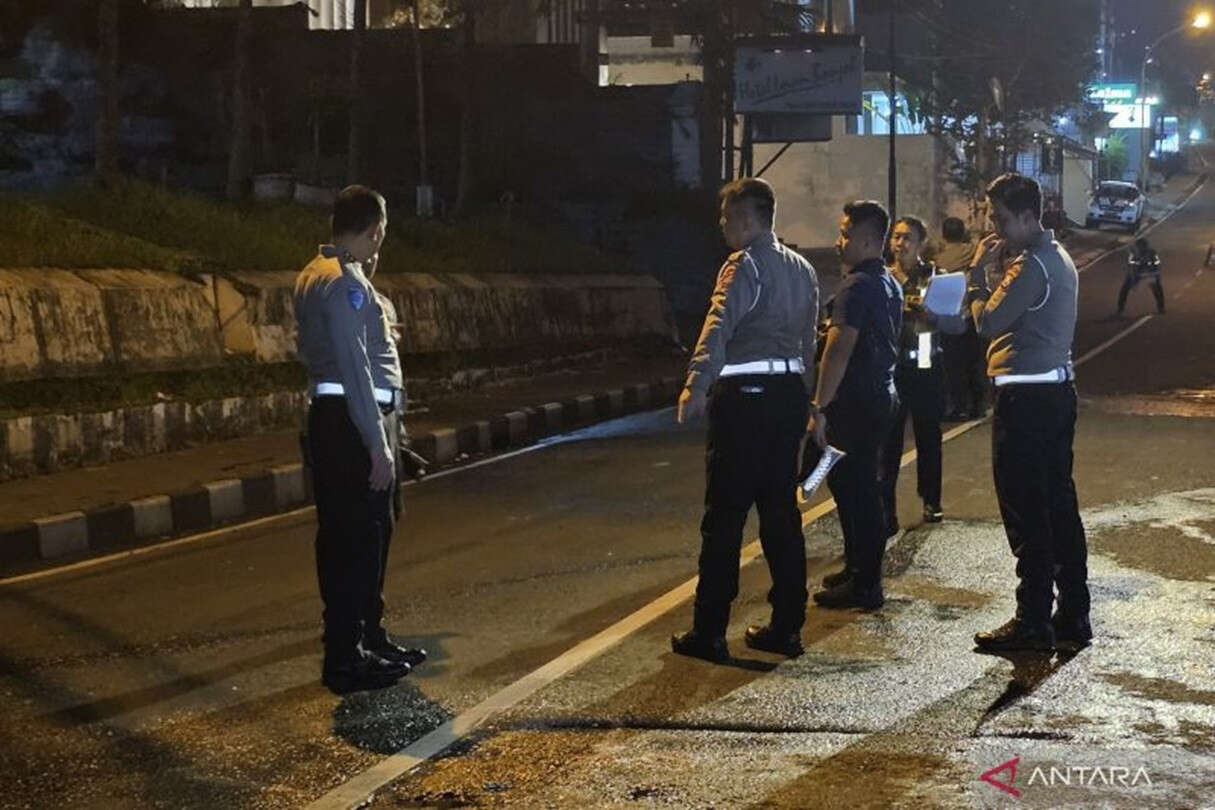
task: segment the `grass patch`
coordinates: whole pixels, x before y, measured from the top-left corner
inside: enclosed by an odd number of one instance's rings
[[[128,180],[107,191],[85,182],[44,195],[5,195],[0,198],[0,248],[8,266],[75,268],[110,267],[180,271],[189,269],[256,270],[292,270],[301,267],[328,236],[328,211],[291,204],[229,203],[201,195],[175,191],[152,184]],[[485,216],[454,223],[395,216],[390,208],[389,233],[380,257],[379,272],[455,272],[578,273],[628,272],[624,263],[577,241],[556,227],[516,217],[509,224],[504,216]]]

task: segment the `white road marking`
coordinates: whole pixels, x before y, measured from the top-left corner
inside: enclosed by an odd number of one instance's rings
[[[1074,363],[1075,367],[1081,365],[1101,353],[1138,329],[1152,319],[1154,315],[1149,314],[1143,316],[1130,326],[1123,330],[1084,355]]]

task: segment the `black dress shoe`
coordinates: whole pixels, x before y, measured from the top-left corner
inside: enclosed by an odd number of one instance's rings
[[[858,585],[855,580],[850,579],[845,582],[823,591],[816,592],[813,596],[814,601],[822,607],[832,609],[846,609],[857,608],[867,610],[879,609],[884,603],[884,594],[880,583],[869,586]]]
[[[821,581],[823,588],[833,588],[850,580],[853,574],[846,568],[828,574],[823,577]]]
[[[391,641],[386,641],[381,645],[371,648],[371,652],[390,662],[403,663],[408,664],[411,668],[415,668],[428,659],[425,649],[401,646]]]
[[[322,675],[322,684],[339,696],[360,691],[380,689],[393,685],[412,670],[408,663],[388,661],[376,655],[368,653],[356,660],[326,667]]]
[[[729,660],[729,651],[724,637],[703,637],[693,630],[681,633],[673,634],[671,638],[671,645],[673,652],[682,655],[698,658],[712,662],[719,663]]]
[[[1081,617],[1070,617],[1057,613],[1051,618],[1051,625],[1054,631],[1056,648],[1077,650],[1087,646],[1091,643],[1093,635],[1089,618],[1085,616]]]
[[[925,502],[923,508],[923,520],[927,523],[937,523],[943,521],[943,511],[939,504]]]
[[[1055,643],[1054,633],[1051,624],[1029,625],[1015,618],[993,630],[976,633],[974,637],[974,644],[982,651],[994,652],[1024,650],[1033,650],[1046,651],[1053,650]]]
[[[791,658],[796,658],[803,654],[804,650],[799,633],[783,633],[773,630],[770,625],[752,625],[747,628],[744,638],[747,646],[753,649],[784,655]]]

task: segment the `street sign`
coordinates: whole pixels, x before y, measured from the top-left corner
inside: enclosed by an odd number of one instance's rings
[[[752,143],[793,143],[830,141],[832,137],[832,116],[826,115],[755,114],[746,117],[751,123]]]
[[[783,37],[741,38],[736,44],[734,110],[738,114],[767,113],[777,114],[858,115],[862,113],[863,44],[859,35],[802,34]]]

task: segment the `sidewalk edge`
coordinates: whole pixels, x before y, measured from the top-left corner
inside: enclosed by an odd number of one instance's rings
[[[148,496],[121,503],[111,503],[85,511],[49,515],[0,530],[0,569],[74,556],[79,557],[143,545],[295,510],[313,502],[310,476],[302,462],[271,467],[245,476],[207,482],[179,492]],[[537,405],[454,428],[444,428],[412,437],[412,448],[435,465],[446,466],[473,456],[523,446],[545,437],[646,410],[674,404],[682,382],[680,377],[665,377],[658,380]]]

